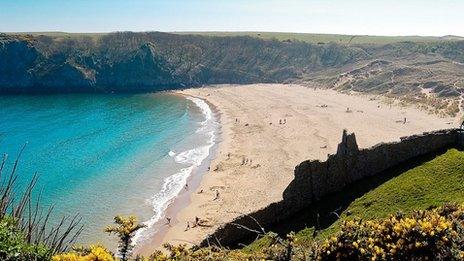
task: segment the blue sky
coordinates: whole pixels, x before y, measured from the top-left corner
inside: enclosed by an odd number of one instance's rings
[[[304,0],[140,0],[0,0],[0,32],[64,31],[69,32],[151,31],[268,31],[320,33],[359,34],[384,35],[446,35],[450,34],[464,36],[464,1],[460,0],[323,0],[318,1]]]

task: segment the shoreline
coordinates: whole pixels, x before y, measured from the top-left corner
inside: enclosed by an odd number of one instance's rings
[[[185,207],[177,209],[176,222],[169,227],[165,227],[163,233],[157,233],[153,244],[146,244],[143,253],[150,253],[157,249],[161,249],[161,243],[165,243],[195,245],[222,224],[231,220],[239,215],[254,211],[280,199],[283,191],[293,178],[293,168],[303,160],[312,159],[326,160],[327,154],[334,152],[341,136],[341,130],[345,128],[356,133],[361,147],[369,147],[380,142],[397,140],[402,136],[445,127],[450,118],[442,118],[414,108],[392,107],[365,96],[343,94],[332,90],[314,89],[298,85],[266,84],[252,84],[250,85],[222,85],[191,89],[174,92],[174,94],[193,96],[204,100],[214,109],[219,118],[221,140],[216,143],[215,155],[210,154],[211,170],[202,173],[198,187],[188,193]],[[204,225],[185,231],[186,221],[191,221],[196,216],[200,217]],[[215,190],[221,191],[220,199],[213,200]],[[243,165],[243,160],[249,156],[253,163]],[[397,123],[407,116],[408,124]],[[284,117],[286,124],[278,123]],[[206,192],[200,194],[196,193],[201,189]]]
[[[162,247],[162,240],[171,226],[178,225],[179,223],[177,216],[181,210],[187,207],[191,202],[191,195],[197,190],[201,183],[203,176],[208,170],[218,151],[218,147],[222,139],[221,130],[222,132],[221,118],[221,114],[215,106],[206,100],[202,98],[190,95],[181,94],[176,92],[165,92],[170,95],[181,96],[185,99],[191,97],[199,99],[206,103],[211,111],[213,120],[217,125],[214,131],[214,142],[209,149],[208,155],[199,166],[194,169],[187,178],[188,190],[182,189],[168,204],[166,210],[162,213],[161,218],[157,221],[149,228],[148,235],[145,236],[140,243],[136,244],[134,251],[135,254],[150,255],[154,249],[160,248]],[[170,225],[167,224],[166,217],[172,218],[171,219]],[[201,110],[195,102],[191,101],[197,108]],[[189,244],[193,242],[185,242]]]

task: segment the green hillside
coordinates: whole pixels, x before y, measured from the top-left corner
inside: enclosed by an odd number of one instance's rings
[[[282,32],[174,32],[180,34],[202,35],[211,36],[249,36],[264,39],[276,39],[282,41],[295,40],[317,44],[327,43],[348,44],[388,44],[400,42],[416,42],[421,43],[442,41],[455,40],[463,40],[463,37],[455,36],[446,36],[442,37],[428,36],[386,36],[364,35],[353,35],[331,34],[294,33]]]
[[[433,208],[449,202],[464,203],[464,152],[454,149],[450,149],[445,153],[430,161],[426,162],[391,179],[378,187],[352,202],[340,215],[340,219],[319,234],[316,239],[322,239],[340,230],[340,224],[344,221],[359,218],[365,220],[369,220],[388,217],[391,214],[398,212],[409,213],[415,210],[423,210]],[[300,237],[306,240],[313,228],[309,228],[299,232]]]

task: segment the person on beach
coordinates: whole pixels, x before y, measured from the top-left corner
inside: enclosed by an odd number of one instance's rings
[[[404,119],[403,124],[406,124],[407,120],[405,116]]]
[[[212,200],[214,201],[218,199],[220,195],[220,194],[218,190],[215,190],[215,192],[216,194],[214,199]]]
[[[279,119],[279,125],[283,124],[282,123],[282,121],[283,120]]]
[[[185,230],[183,231],[186,231],[190,229],[190,225],[189,221],[187,221],[187,225]]]
[[[171,218],[170,217],[166,217],[166,221],[167,221],[166,225],[170,225],[171,221]]]
[[[188,188],[188,184],[185,185],[185,189],[187,192]]]
[[[199,224],[200,219],[196,216],[195,215],[194,227],[198,226]]]

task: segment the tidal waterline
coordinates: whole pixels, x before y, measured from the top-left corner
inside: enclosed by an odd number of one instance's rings
[[[104,227],[112,222],[113,217],[118,214],[136,214],[141,221],[153,222],[162,216],[162,212],[172,198],[183,186],[190,172],[208,156],[209,149],[214,142],[214,122],[207,104],[198,99],[169,94],[115,94],[102,95],[75,94],[69,95],[34,96],[0,96],[0,152],[9,154],[9,167],[22,146],[27,142],[26,148],[21,158],[19,170],[19,184],[24,185],[36,171],[40,176],[37,188],[43,190],[42,207],[54,205],[54,223],[63,215],[71,216],[77,213],[81,216],[84,228],[79,243],[103,243],[113,248],[116,241],[103,232]]]

